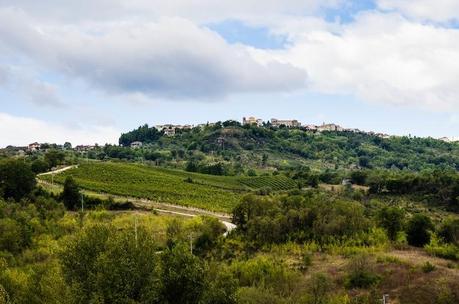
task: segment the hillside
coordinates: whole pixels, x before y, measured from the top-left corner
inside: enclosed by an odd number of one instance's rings
[[[384,138],[364,132],[315,132],[300,128],[281,128],[249,126],[241,126],[238,122],[229,121],[209,126],[187,130],[176,130],[175,136],[168,137],[158,131],[150,132],[151,128],[146,125],[130,132],[121,135],[119,143],[127,147],[133,141],[141,141],[144,145],[139,149],[109,147],[103,151],[110,157],[130,159],[144,159],[186,167],[192,161],[198,169],[213,163],[224,164],[226,172],[233,174],[243,173],[252,168],[262,171],[284,170],[302,165],[317,169],[347,169],[362,168],[385,169],[406,169],[416,171],[427,169],[442,168],[459,169],[459,144],[440,141],[431,138],[397,137]]]
[[[288,190],[296,187],[296,182],[284,176],[244,177],[216,176],[142,165],[136,164],[108,162],[93,162],[89,164],[82,164],[78,167],[64,172],[55,176],[54,181],[62,184],[67,176],[72,176],[81,187],[89,190],[117,195],[144,198],[161,202],[190,206],[219,211],[229,212],[240,201],[240,195],[253,190],[269,187],[273,190]],[[40,176],[40,178],[51,182],[52,176]]]

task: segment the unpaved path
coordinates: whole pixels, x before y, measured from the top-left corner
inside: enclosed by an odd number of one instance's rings
[[[160,213],[167,214],[171,214],[183,216],[193,217],[202,215],[214,217],[220,220],[225,226],[227,230],[226,234],[230,231],[236,228],[235,224],[231,223],[231,215],[224,213],[214,212],[207,210],[191,207],[159,202],[147,199],[141,198],[114,195],[106,193],[100,193],[87,190],[83,190],[85,194],[96,196],[111,197],[115,200],[120,201],[129,201],[133,203],[136,208],[147,210],[154,210]],[[58,174],[70,169],[79,167],[77,165],[72,165],[44,173],[38,174],[37,177],[45,175]],[[38,178],[37,180],[39,184],[50,187],[60,188],[61,190],[62,186],[57,184],[53,184]]]
[[[65,171],[71,169],[76,168],[79,166],[77,165],[72,165],[57,169],[55,169],[55,170],[43,173],[37,174],[37,176],[42,176],[47,175],[58,174]]]

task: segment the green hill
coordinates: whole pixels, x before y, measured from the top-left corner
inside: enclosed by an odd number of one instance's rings
[[[199,172],[224,175],[243,174],[252,169],[263,171],[283,170],[305,166],[320,170],[337,168],[345,170],[358,168],[393,169],[420,171],[427,169],[444,168],[459,170],[459,143],[449,143],[431,138],[420,138],[412,136],[383,138],[369,133],[348,131],[340,132],[315,132],[300,128],[275,128],[268,126],[242,126],[233,120],[209,126],[184,130],[177,130],[175,136],[169,137],[152,130],[147,125],[121,135],[119,142],[126,148],[110,146],[104,148],[102,156],[114,158],[151,160],[165,165],[172,163]],[[144,145],[141,149],[129,149],[129,143],[135,140],[143,141]],[[221,167],[211,166],[219,163]]]
[[[110,162],[92,162],[64,172],[55,176],[54,180],[62,184],[67,176],[72,176],[83,189],[123,196],[144,198],[161,202],[190,206],[212,210],[229,212],[239,201],[242,193],[265,187],[270,187],[274,190],[286,190],[296,187],[296,183],[290,179],[283,176],[272,176],[248,178],[244,178],[225,176],[218,176],[187,172],[176,170],[135,164]],[[51,176],[40,177],[49,181]]]

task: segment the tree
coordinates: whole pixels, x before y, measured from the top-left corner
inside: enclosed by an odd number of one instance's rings
[[[110,227],[103,225],[96,225],[92,227],[84,229],[73,237],[67,240],[59,257],[63,272],[64,277],[67,283],[72,286],[74,297],[79,300],[74,302],[88,303],[90,295],[93,292],[96,280],[97,267],[96,264],[98,256],[107,249],[106,244],[111,231]]]
[[[54,150],[49,150],[45,155],[45,161],[47,161],[49,163],[50,167],[54,167],[60,164],[62,164],[65,159],[65,155],[62,151]]]
[[[408,223],[406,231],[408,243],[413,246],[422,247],[430,242],[430,232],[434,227],[432,223],[430,218],[425,215],[421,214],[417,214],[412,217]]]
[[[152,238],[152,235],[143,228],[139,226],[137,233],[137,238],[135,238],[133,229],[115,233],[109,236],[106,245],[106,250],[99,255],[95,267],[97,273],[95,285],[99,298],[103,299],[105,303],[152,303],[156,302],[159,294],[158,257],[156,253],[156,246]]]
[[[450,219],[449,219],[444,222],[439,230],[438,234],[445,242],[459,245],[459,219],[456,219],[452,218]]]
[[[4,192],[3,193],[3,198],[12,198],[18,201],[22,198],[29,194],[34,188],[36,183],[35,179],[35,175],[28,164],[26,164],[22,161],[9,159],[5,161],[0,162],[0,193]]]
[[[367,174],[365,171],[359,170],[355,170],[357,171],[352,171],[350,177],[352,183],[354,184],[361,185],[365,185]]]
[[[167,249],[164,253],[162,259],[162,271],[161,275],[162,281],[162,289],[161,294],[163,299],[162,303],[176,304],[174,303],[188,304],[199,303],[201,299],[206,286],[205,267],[199,258],[191,254],[190,249],[184,244],[180,244],[171,249]]]
[[[226,230],[225,226],[217,219],[212,217],[206,216],[202,216],[202,225],[200,228],[201,231],[195,242],[195,252],[199,255],[204,255],[208,251],[215,247],[217,243],[217,241]]]
[[[72,144],[69,142],[65,142],[63,146],[64,148],[64,149],[68,150],[72,149]]]
[[[0,219],[0,251],[8,251],[12,253],[18,253],[25,247],[24,244],[23,230],[20,224],[16,221],[10,218]]]
[[[262,166],[265,167],[266,167],[268,159],[268,154],[264,153],[262,156]]]
[[[397,236],[397,233],[402,230],[404,222],[404,213],[402,209],[394,207],[383,207],[378,213],[378,219],[380,226],[385,229],[390,240],[395,241]]]
[[[360,156],[362,157],[359,157],[358,161],[358,165],[363,168],[371,168],[370,164],[370,160],[369,158],[365,156]]]
[[[68,210],[75,210],[78,205],[78,203],[81,199],[80,190],[77,184],[71,176],[68,176],[65,180],[64,185],[64,189],[61,195],[61,198],[65,206]]]
[[[37,159],[32,162],[31,167],[32,171],[36,174],[48,171],[48,170],[50,167],[49,163],[44,160],[40,159]]]

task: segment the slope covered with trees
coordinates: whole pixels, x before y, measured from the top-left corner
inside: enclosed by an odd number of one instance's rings
[[[120,144],[127,147],[134,139],[142,141],[146,144],[142,149],[134,150],[120,148],[104,151],[109,157],[117,157],[116,152],[124,154],[121,158],[130,158],[159,159],[164,162],[177,161],[185,168],[187,163],[194,162],[194,168],[210,163],[220,163],[227,166],[226,171],[235,175],[253,168],[274,170],[294,167],[300,164],[318,168],[369,168],[392,169],[420,171],[426,169],[440,168],[459,169],[459,143],[448,143],[430,138],[398,137],[383,138],[366,133],[344,132],[314,132],[299,128],[281,128],[249,126],[242,126],[233,120],[209,126],[199,127],[188,130],[177,130],[175,137],[166,137],[154,129],[144,126],[120,136]],[[144,137],[148,130],[153,135]]]

